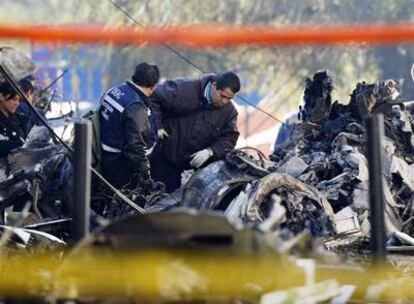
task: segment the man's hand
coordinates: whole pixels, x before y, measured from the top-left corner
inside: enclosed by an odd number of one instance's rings
[[[195,153],[191,155],[191,158],[190,165],[195,168],[199,168],[201,166],[212,156],[213,156],[213,152],[211,149],[207,148],[207,149],[202,150]]]
[[[158,139],[165,139],[169,137],[169,135],[163,127],[162,129],[158,129],[157,131],[157,135]]]

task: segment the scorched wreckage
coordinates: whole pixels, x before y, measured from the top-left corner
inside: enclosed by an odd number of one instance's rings
[[[357,83],[348,103],[333,102],[331,95],[334,85],[333,75],[328,70],[320,70],[307,80],[304,90],[304,102],[297,114],[297,123],[283,125],[288,135],[269,157],[252,148],[237,149],[228,153],[224,159],[187,174],[186,181],[181,188],[170,194],[165,192],[164,184],[150,180],[116,192],[105,184],[99,176],[93,175],[92,181],[90,215],[91,236],[80,247],[142,248],[211,247],[222,245],[235,246],[235,250],[253,250],[243,233],[254,233],[255,240],[276,254],[289,253],[305,237],[315,244],[306,250],[311,253],[316,243],[325,250],[357,255],[369,252],[370,226],[367,150],[367,132],[362,119],[369,114],[383,113],[385,136],[382,143],[383,161],[382,175],[385,206],[386,247],[395,248],[414,244],[414,136],[411,104],[398,99],[400,91],[399,83],[391,79],[374,83]],[[73,193],[73,151],[68,149],[72,144],[57,141],[49,129],[41,125],[32,128],[24,144],[11,152],[7,158],[1,160],[0,203],[2,218],[3,247],[32,252],[65,251],[68,243],[73,244],[71,225],[75,203]],[[0,49],[0,64],[5,67],[15,81],[33,75],[34,67],[29,59],[16,50],[5,47]],[[53,92],[35,86],[35,108],[44,116],[53,101]],[[95,143],[94,160],[99,159],[99,143]],[[100,129],[94,122],[94,142]],[[93,113],[88,116],[93,121]]]

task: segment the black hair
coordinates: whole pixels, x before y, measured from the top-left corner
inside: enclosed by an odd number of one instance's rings
[[[225,72],[221,74],[219,74],[215,77],[216,85],[216,86],[218,90],[222,90],[227,88],[231,89],[233,93],[237,93],[240,89],[241,85],[240,80],[237,74],[231,71],[227,72]]]
[[[156,65],[152,65],[144,62],[145,63],[139,63],[135,68],[134,74],[132,76],[132,80],[136,85],[146,87],[151,87],[155,86],[158,82],[160,78],[160,73],[158,68]]]
[[[18,83],[23,92],[26,94],[29,92],[34,92],[34,88],[30,80],[26,78],[21,80],[20,79],[19,83]]]
[[[17,94],[17,93],[14,89],[7,81],[4,81],[0,83],[0,94],[2,94],[6,99],[7,100],[14,98]]]

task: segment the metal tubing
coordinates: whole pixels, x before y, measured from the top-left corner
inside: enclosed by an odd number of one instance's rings
[[[72,225],[73,239],[75,242],[80,240],[88,234],[89,230],[90,208],[91,175],[90,167],[91,163],[91,135],[92,137],[90,121],[85,120],[81,120],[75,123],[75,136],[74,171],[74,198],[72,210],[73,210],[73,227]]]
[[[384,261],[386,252],[385,243],[384,197],[383,192],[383,179],[382,175],[383,153],[382,143],[384,131],[384,124],[382,114],[377,114],[366,117],[368,152],[369,182],[370,217],[371,229],[371,244],[373,259],[376,262],[380,262]]]

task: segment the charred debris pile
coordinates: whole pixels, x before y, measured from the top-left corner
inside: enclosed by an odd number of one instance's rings
[[[253,227],[266,232],[272,231],[292,236],[305,231],[314,236],[322,237],[327,248],[341,249],[351,246],[368,250],[369,226],[368,172],[366,144],[367,140],[364,117],[372,113],[383,113],[385,134],[383,144],[384,165],[383,170],[387,246],[414,245],[413,207],[414,197],[414,143],[412,119],[409,104],[398,100],[400,84],[393,80],[379,81],[373,84],[359,83],[353,91],[348,104],[331,101],[331,93],[334,88],[333,77],[329,71],[321,70],[307,80],[304,96],[304,105],[299,107],[298,123],[284,126],[290,133],[286,141],[275,149],[269,160],[257,150],[247,149],[238,150],[228,154],[226,160],[214,163],[194,173],[187,183],[177,192],[147,207],[148,212],[179,207],[223,212],[231,223],[239,229]]]
[[[366,145],[367,139],[363,118],[371,113],[383,113],[384,119],[385,137],[383,143],[384,166],[383,171],[387,239],[389,246],[414,244],[414,210],[414,140],[411,113],[407,102],[399,101],[400,85],[394,80],[379,81],[372,84],[358,83],[347,104],[332,101],[331,93],[334,88],[333,76],[327,70],[321,70],[308,79],[305,88],[303,105],[299,107],[297,123],[283,125],[289,133],[286,141],[277,147],[269,159],[259,151],[249,148],[232,151],[225,158],[194,172],[185,184],[173,194],[165,194],[163,185],[153,182],[123,191],[126,196],[149,213],[173,211],[208,212],[223,216],[237,229],[255,229],[265,234],[276,233],[283,239],[291,239],[305,233],[322,238],[327,248],[339,248],[352,245],[367,248],[369,235],[368,176]],[[51,233],[63,240],[70,239],[71,209],[73,205],[73,170],[70,153],[61,145],[53,142],[46,128],[38,127],[33,129],[25,145],[15,150],[0,166],[0,208],[4,215],[3,224],[20,226]],[[93,187],[91,202],[91,228],[95,229],[138,212],[98,182]]]

